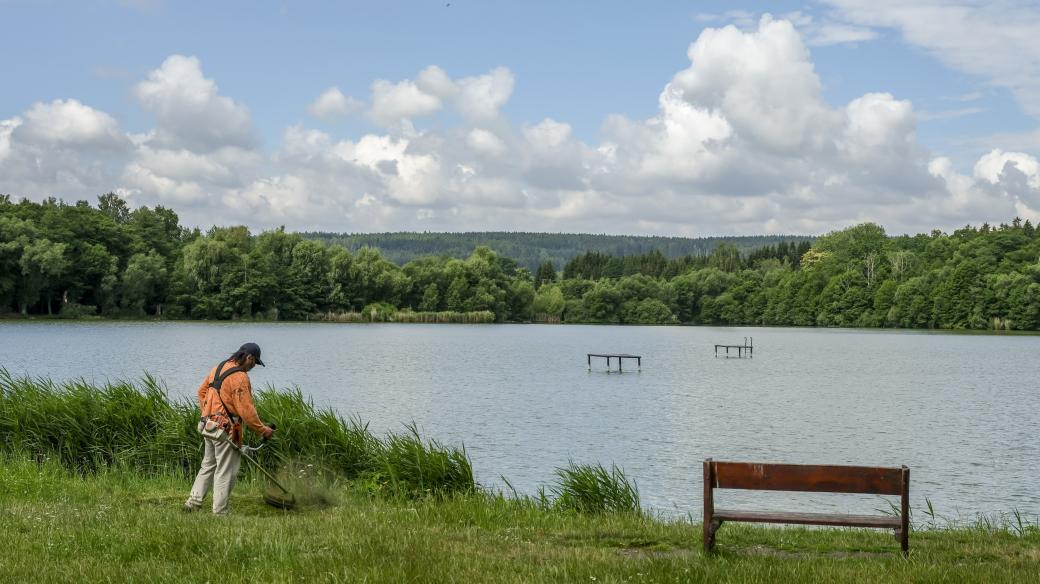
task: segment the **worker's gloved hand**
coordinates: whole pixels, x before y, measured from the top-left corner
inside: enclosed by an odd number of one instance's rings
[[[270,432],[266,434],[263,438],[264,441],[266,441],[273,437],[274,433],[276,429],[276,424],[272,423],[268,425]]]

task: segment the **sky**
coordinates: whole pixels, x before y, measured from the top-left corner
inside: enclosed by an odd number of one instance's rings
[[[192,226],[230,225],[344,232],[507,230],[701,236],[740,234],[818,234],[872,220],[894,235],[1040,217],[1040,6],[1035,2],[832,0],[813,2],[553,2],[445,1],[325,2],[117,0],[47,1],[0,0],[0,192],[16,198],[86,200],[114,191],[134,205],[166,205]]]

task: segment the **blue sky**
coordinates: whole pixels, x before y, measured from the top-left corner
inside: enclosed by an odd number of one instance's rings
[[[0,192],[32,197],[92,198],[91,190],[120,190],[138,204],[167,204],[200,224],[217,212],[254,226],[285,225],[343,230],[521,228],[543,230],[600,229],[613,232],[721,233],[741,231],[824,230],[859,220],[878,220],[903,231],[999,218],[973,215],[979,208],[1026,214],[1039,207],[1032,194],[1000,186],[1007,165],[1030,179],[1038,143],[1032,74],[1037,65],[1021,54],[1039,17],[1031,3],[963,4],[969,15],[944,22],[952,3],[935,3],[914,13],[889,2],[659,2],[346,2],[25,2],[0,0],[5,32],[0,41],[0,120],[10,120],[6,161],[0,160]],[[947,175],[945,193],[964,208],[923,218],[870,209],[869,203],[891,207],[901,179],[879,176],[893,168],[831,168],[835,177],[872,173],[873,178],[849,201],[832,199],[804,177],[761,185],[761,191],[733,197],[725,172],[705,181],[679,158],[677,172],[643,173],[652,155],[636,151],[628,175],[612,167],[608,180],[583,175],[606,145],[631,146],[603,128],[612,114],[652,127],[664,114],[657,97],[678,73],[692,67],[686,51],[706,30],[735,26],[750,39],[766,42],[760,18],[766,11],[795,30],[781,41],[800,42],[820,84],[820,102],[837,113],[864,94],[884,93],[896,102],[910,101],[918,168],[947,157],[952,172],[979,183],[971,197],[998,197],[1004,205],[966,204]],[[170,105],[145,105],[137,88],[172,56],[195,58],[199,75],[248,115],[256,143],[197,146],[142,137],[169,124],[204,124],[208,118],[170,111]],[[407,127],[373,120],[373,82],[416,80],[432,64],[457,81],[507,69],[512,86],[492,117],[477,120],[439,94],[437,111],[406,115]],[[333,151],[337,144],[361,145],[365,136],[384,139],[385,160],[409,169],[408,154],[431,157],[438,167],[436,189],[456,195],[403,194],[367,170],[335,166],[304,171],[288,157],[287,128],[307,133]],[[566,126],[573,168],[531,163],[520,169],[505,162],[467,157],[449,144],[454,134],[485,130],[498,137],[494,150],[506,159],[537,159],[514,142],[547,119]],[[135,147],[110,145],[111,155],[99,160],[96,147],[44,144],[46,132],[29,129],[44,116],[67,128],[68,99],[114,121],[113,132],[129,136]],[[165,155],[221,166],[221,182],[145,165],[153,183],[129,180],[132,165]],[[62,183],[60,167],[31,177],[14,166],[41,157],[95,167],[94,174]],[[318,118],[307,107],[332,86],[358,104],[347,114]],[[524,202],[448,182],[451,169],[487,179],[483,188],[509,188],[526,192]],[[1017,43],[958,42],[959,27],[976,27],[983,31],[1019,30]],[[754,147],[733,156],[776,169],[775,151]],[[710,97],[733,89],[721,87],[685,99],[696,108],[726,110]],[[628,205],[626,213],[596,216],[566,209],[613,203]],[[987,68],[987,60],[1017,56],[1025,74]],[[803,220],[806,187],[824,211],[819,221]],[[336,193],[321,185],[341,171],[359,182]],[[316,195],[279,197],[272,184],[321,195],[311,211],[304,210]],[[690,210],[716,209],[687,220],[671,218],[666,210],[687,205]],[[754,131],[736,126],[726,138],[742,149]],[[983,164],[997,169],[978,174],[979,160],[996,149],[1001,154]],[[162,178],[192,184],[163,194]],[[815,163],[809,155],[792,150],[785,160]],[[227,199],[252,197],[250,206],[228,206]],[[381,212],[363,217],[354,211],[377,204]],[[243,151],[214,157],[212,152],[233,146]],[[633,182],[625,193],[603,186]],[[711,53],[726,62],[725,49],[717,46]],[[664,206],[641,217],[637,208]],[[902,193],[908,200],[925,196],[917,191]],[[28,116],[35,103],[47,106]]]

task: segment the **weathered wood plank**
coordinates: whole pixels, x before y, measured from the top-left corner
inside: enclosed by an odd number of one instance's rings
[[[712,516],[715,520],[722,521],[811,525],[859,527],[876,528],[887,528],[900,529],[902,517],[894,516],[850,515],[834,514],[742,511],[715,509]]]
[[[770,464],[761,463],[712,461],[713,469],[712,475],[714,488],[789,491],[847,493],[866,494],[902,495],[904,491],[904,468],[816,465]]]

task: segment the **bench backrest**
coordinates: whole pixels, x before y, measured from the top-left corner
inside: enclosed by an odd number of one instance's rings
[[[891,495],[900,495],[904,493],[904,468],[825,465],[774,464],[760,463],[710,461],[711,488],[843,493]]]

